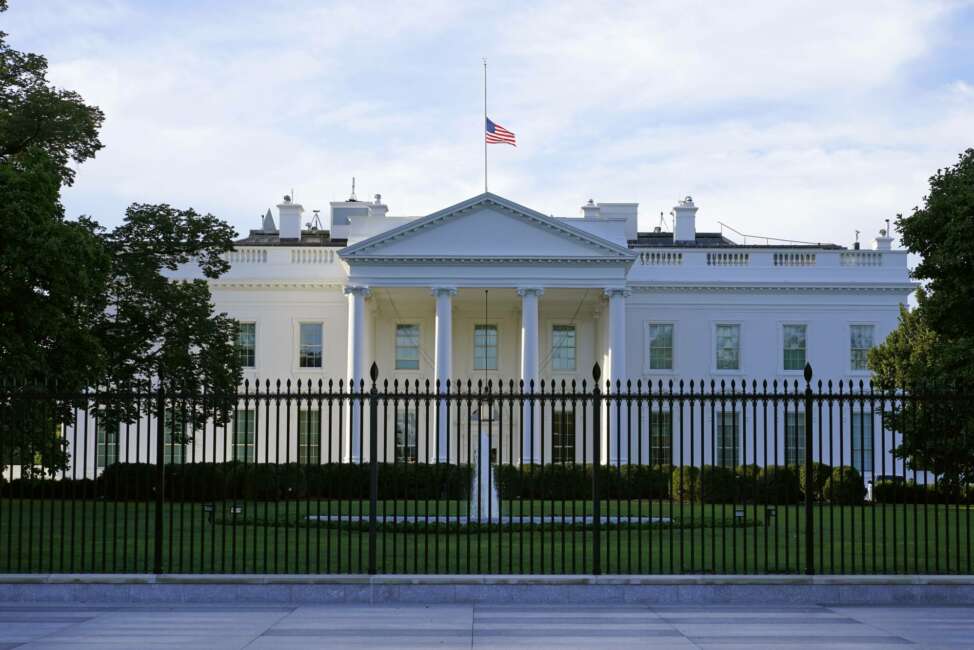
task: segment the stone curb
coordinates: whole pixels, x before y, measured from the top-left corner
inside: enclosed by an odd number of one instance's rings
[[[547,604],[600,606],[679,605],[784,605],[974,605],[974,576],[942,575],[836,575],[830,576],[752,575],[606,576],[578,575],[551,576],[535,575],[197,575],[185,574],[0,574],[0,602],[57,604],[112,603],[143,605],[182,603],[218,603],[259,605],[432,604],[537,605]]]

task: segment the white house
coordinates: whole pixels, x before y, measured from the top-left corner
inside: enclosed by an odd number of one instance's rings
[[[697,207],[689,196],[673,207],[673,231],[638,232],[637,203],[586,203],[579,217],[552,217],[494,194],[484,193],[422,217],[391,217],[383,200],[332,202],[328,227],[312,227],[301,206],[285,196],[276,223],[269,209],[262,227],[237,242],[230,272],[211,283],[215,306],[241,322],[239,345],[247,381],[365,380],[374,361],[381,379],[400,382],[461,380],[524,381],[526,385],[592,378],[595,363],[612,382],[726,381],[776,380],[793,384],[809,361],[817,380],[868,380],[864,353],[896,327],[899,308],[913,291],[905,251],[891,250],[891,237],[881,230],[870,251],[830,244],[779,245],[736,243],[719,233],[698,231]],[[592,443],[550,417],[534,443],[505,441],[503,428],[489,432],[492,455],[502,461],[592,460]],[[461,415],[438,413],[432,425],[416,410],[395,416],[396,455],[406,460],[456,459],[471,451],[458,444],[448,453],[443,442]],[[356,436],[358,412],[342,424],[344,443],[318,441],[318,448],[355,459],[363,452]],[[611,462],[665,462],[666,458],[619,448],[606,441],[602,458]],[[264,415],[246,412],[235,428],[260,436]],[[238,455],[236,438],[211,456],[190,451],[197,460],[218,460]],[[728,448],[710,449],[703,436],[691,462],[706,462]],[[677,455],[672,418],[667,425],[669,455]],[[438,451],[430,450],[430,428],[439,438]],[[295,459],[300,456],[303,442],[291,441]],[[293,413],[299,429],[313,421]],[[868,449],[878,469],[881,460],[879,449]],[[789,421],[795,432],[801,423],[796,410]],[[258,447],[253,454],[274,461],[273,449],[263,454]],[[844,454],[862,453],[845,440]],[[827,459],[825,448],[816,450],[816,459]],[[744,414],[733,413],[734,431]],[[179,277],[195,277],[188,267]]]

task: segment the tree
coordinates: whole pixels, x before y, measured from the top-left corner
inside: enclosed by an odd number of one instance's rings
[[[926,284],[918,293],[918,306],[911,311],[902,308],[898,328],[880,345],[870,352],[869,363],[879,385],[888,390],[903,390],[914,395],[899,402],[889,417],[891,427],[903,434],[902,444],[895,450],[897,456],[906,459],[914,469],[931,471],[950,487],[974,481],[974,406],[969,396],[974,383],[974,253],[974,149],[967,149],[954,167],[940,170],[930,179],[930,190],[921,207],[916,207],[909,216],[898,215],[896,225],[907,248],[923,257],[912,274]]]
[[[224,423],[230,410],[205,403],[202,396],[234,396],[241,380],[241,366],[234,347],[237,321],[214,311],[207,280],[172,281],[168,275],[184,265],[195,264],[207,279],[217,278],[230,268],[224,254],[233,248],[234,229],[211,214],[201,215],[192,209],[180,210],[167,205],[134,204],[127,209],[124,223],[106,237],[112,256],[112,277],[109,284],[107,312],[99,333],[107,355],[103,385],[112,391],[135,392],[145,387],[160,389],[179,400],[175,420],[188,422],[190,432],[209,416]],[[137,417],[134,403],[123,400],[106,406],[105,415],[114,421],[130,421]]]
[[[103,118],[100,110],[84,103],[76,93],[55,88],[46,81],[47,61],[41,56],[17,52],[8,46],[5,33],[0,32],[0,243],[0,361],[8,394],[0,403],[3,438],[0,442],[0,470],[8,458],[32,459],[40,456],[50,468],[64,465],[64,442],[55,436],[56,425],[71,418],[71,404],[65,401],[41,409],[13,399],[14,391],[26,392],[57,388],[64,392],[75,392],[95,381],[101,370],[101,345],[93,329],[103,314],[105,289],[110,269],[108,252],[99,236],[97,224],[87,219],[66,221],[60,201],[60,188],[74,179],[69,162],[81,163],[102,147],[96,135]],[[6,9],[6,2],[0,2],[0,13]]]
[[[37,470],[33,459],[40,458],[44,469],[52,473],[67,466],[66,441],[55,436],[57,425],[72,421],[74,407],[89,404],[78,396],[86,389],[131,390],[161,387],[171,394],[235,393],[241,373],[233,347],[234,321],[222,314],[215,314],[206,280],[173,283],[166,274],[185,264],[198,264],[208,280],[217,277],[229,268],[222,255],[232,248],[233,230],[215,217],[164,205],[131,205],[122,226],[109,233],[87,218],[66,220],[60,200],[60,188],[74,181],[73,165],[89,159],[103,146],[97,136],[104,117],[99,108],[87,105],[77,93],[53,87],[46,79],[47,61],[41,56],[11,49],[0,31],[0,306],[0,366],[5,374],[0,389],[0,469],[14,461],[28,474]],[[104,403],[99,415],[116,422],[131,421],[140,414],[134,403]],[[60,398],[39,400],[35,394],[56,391]],[[225,419],[227,411],[216,409],[216,417]],[[6,9],[6,0],[0,0],[0,13]]]
[[[97,136],[105,115],[96,107],[87,105],[76,92],[53,87],[47,80],[47,59],[37,54],[20,52],[8,47],[5,32],[0,32],[0,163],[17,167],[27,164],[34,158],[32,152],[43,151],[51,160],[62,182],[69,185],[73,182],[74,172],[69,165],[70,161],[80,163],[92,157],[103,146]],[[1,2],[0,13],[6,10],[6,2]]]

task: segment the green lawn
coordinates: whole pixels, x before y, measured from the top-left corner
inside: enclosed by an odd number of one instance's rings
[[[164,510],[164,572],[328,573],[360,573],[368,570],[369,537],[364,525],[348,523],[310,524],[307,515],[369,515],[368,501],[293,501],[285,502],[243,502],[241,513],[234,513],[229,503],[217,505],[212,522],[200,503],[168,503]],[[804,571],[804,512],[801,506],[777,506],[774,517],[762,506],[744,505],[744,519],[735,518],[735,506],[615,500],[602,503],[602,515],[668,517],[672,525],[602,526],[601,562],[604,573],[799,573]],[[152,570],[155,506],[150,502],[0,500],[0,572],[144,572]],[[973,507],[932,505],[814,506],[815,571],[824,573],[972,573]],[[567,524],[460,527],[454,522],[435,526],[380,526],[376,541],[376,566],[379,573],[587,573],[593,570],[594,532],[588,527]],[[465,501],[379,501],[378,513],[451,516],[467,513]],[[591,514],[591,501],[504,502],[502,515],[555,514],[569,517]]]

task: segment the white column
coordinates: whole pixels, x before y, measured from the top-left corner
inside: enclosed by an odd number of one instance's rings
[[[533,383],[535,392],[539,390],[539,339],[538,306],[539,297],[543,294],[543,289],[534,286],[516,289],[521,298],[521,379],[523,380],[525,393],[531,393]],[[532,416],[532,402],[524,402],[524,420],[522,448],[522,463],[533,463],[539,458],[543,432],[540,427],[541,406],[540,402],[533,402],[533,418]]]
[[[457,292],[456,287],[435,287],[431,289],[436,301],[434,373],[439,392],[445,392],[447,385],[452,373],[452,298]],[[439,400],[437,407],[437,462],[449,462],[448,451],[449,418],[446,400]]]
[[[365,299],[370,293],[369,287],[360,286],[348,286],[343,289],[348,299],[347,373],[350,391],[359,393],[362,380],[365,379],[364,369],[365,363]],[[346,424],[344,434],[343,447],[344,461],[354,463],[361,462],[362,458],[360,444],[364,432],[361,432],[362,420],[362,400],[352,400],[347,411]]]
[[[608,311],[608,351],[609,363],[608,376],[611,383],[611,394],[619,390],[625,393],[628,376],[626,369],[626,299],[630,290],[618,288],[604,289],[609,302]],[[624,464],[628,463],[628,430],[625,426],[627,421],[625,412],[619,412],[618,407],[622,402],[609,400],[605,409],[608,419],[608,426],[604,429],[607,433],[606,440],[609,453],[603,456],[612,464],[619,463]],[[622,386],[618,389],[617,382]]]

